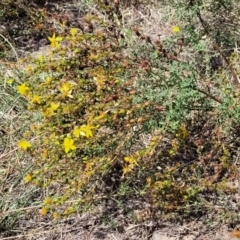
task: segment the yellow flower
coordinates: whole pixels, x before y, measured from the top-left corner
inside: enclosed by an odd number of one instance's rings
[[[55,220],[59,219],[60,218],[60,214],[56,212],[55,211],[52,215]]]
[[[49,205],[52,204],[52,199],[50,197],[46,197],[43,202],[45,205]]]
[[[79,137],[81,133],[81,128],[80,127],[76,127],[73,132],[73,134],[75,137]]]
[[[59,108],[60,104],[58,103],[51,102],[49,107],[43,112],[44,116],[49,117],[53,116],[55,111]]]
[[[29,93],[29,87],[27,87],[26,83],[24,83],[22,84],[17,87],[18,91],[18,93],[19,93],[24,96],[27,95],[28,91]]]
[[[49,77],[49,76],[45,79],[46,83],[46,84],[50,84],[52,80],[52,77]]]
[[[65,83],[64,82],[60,88],[60,92],[65,96],[63,97],[69,96],[67,97],[72,97],[71,94],[72,84],[68,82]]]
[[[27,141],[23,139],[19,141],[18,144],[19,148],[26,150],[31,147],[31,144]]]
[[[40,215],[43,216],[47,214],[47,208],[44,207],[40,209],[39,212]]]
[[[124,161],[129,164],[127,166],[126,164],[123,168],[123,174],[125,175],[127,173],[132,171],[137,163],[136,158],[137,157],[124,157]]]
[[[124,175],[129,172],[131,172],[131,170],[128,166],[124,166],[123,169],[123,175]]]
[[[88,138],[93,136],[93,135],[92,131],[93,127],[89,125],[83,125],[80,127],[76,127],[74,130],[73,134],[75,137],[84,136]]]
[[[77,32],[78,32],[77,28],[71,28],[70,31],[70,33],[73,37],[76,36]]]
[[[42,96],[34,95],[31,101],[32,103],[36,103],[40,104],[41,102]]]
[[[64,140],[63,146],[65,153],[67,153],[71,150],[75,150],[76,148],[76,146],[74,144],[73,138],[72,140],[70,137],[66,137]]]
[[[27,174],[24,178],[25,183],[28,183],[32,181],[32,176],[29,174]]]
[[[41,62],[43,62],[44,58],[43,59],[43,55],[39,55],[38,57],[38,61]]]
[[[180,28],[177,26],[173,26],[172,29],[173,32],[176,33],[180,31]]]
[[[136,164],[136,159],[133,157],[126,157],[124,158],[125,162],[126,162],[130,164]]]
[[[82,132],[81,130],[81,135],[86,136],[88,138],[93,136],[92,131],[91,132],[92,127],[88,125],[82,125],[81,128]]]
[[[52,37],[48,37],[49,41],[51,42],[50,46],[52,47],[50,48],[60,48],[59,42],[62,41],[62,37],[56,37],[55,32]]]
[[[53,103],[53,101],[50,105],[49,109],[52,111],[55,111],[59,108],[60,104],[58,103]]]

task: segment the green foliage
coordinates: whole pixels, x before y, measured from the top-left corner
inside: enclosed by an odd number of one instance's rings
[[[209,0],[204,2],[200,1],[186,1],[170,1],[177,10],[175,12],[181,27],[181,35],[185,42],[185,46],[186,50],[193,50],[186,59],[189,68],[194,74],[194,83],[197,84],[197,90],[214,100],[217,104],[212,105],[212,107],[221,109],[217,115],[217,121],[221,121],[221,124],[227,126],[226,122],[231,125],[236,123],[239,119],[239,105],[237,102],[239,98],[239,90],[240,84],[238,76],[239,66],[237,63],[238,55],[236,46],[239,44],[239,20],[237,16],[240,10],[237,1],[213,1]]]

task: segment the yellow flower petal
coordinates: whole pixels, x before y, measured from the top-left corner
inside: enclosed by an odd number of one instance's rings
[[[60,214],[56,212],[55,211],[52,215],[55,220],[59,219],[60,218]]]
[[[55,103],[53,101],[50,105],[49,110],[54,111],[55,111],[59,108],[60,104],[59,103]]]
[[[136,158],[132,157],[124,157],[125,162],[129,163],[130,164],[135,164],[136,162]]]
[[[42,216],[46,215],[48,211],[47,208],[44,207],[39,210],[39,214]]]
[[[46,197],[43,202],[46,206],[47,205],[52,204],[52,199],[50,197]]]
[[[18,91],[18,93],[19,93],[24,96],[27,95],[28,91],[29,93],[29,87],[27,87],[26,83],[24,83],[22,84],[17,87]]]
[[[52,37],[48,37],[49,41],[51,42],[50,46],[52,47],[50,48],[60,48],[59,42],[62,41],[62,37],[56,37],[55,32]]]
[[[71,83],[67,82],[66,82],[64,83],[63,83],[59,90],[60,90],[60,91],[63,95],[64,97],[69,96],[71,96],[71,90],[73,86]]]
[[[41,101],[42,97],[37,95],[34,95],[31,101],[32,103],[36,103],[41,104]]]
[[[70,33],[72,36],[76,36],[77,32],[78,32],[77,28],[72,28],[70,29]]]
[[[24,150],[26,150],[31,147],[31,144],[27,141],[23,139],[21,139],[18,143],[19,148],[20,148]]]
[[[77,127],[76,127],[73,132],[73,135],[78,138],[80,136],[81,132],[81,128]]]
[[[93,137],[93,135],[92,131],[93,127],[89,125],[82,125],[80,128],[80,133],[82,136],[86,136],[88,138]]]
[[[28,183],[32,181],[32,176],[29,174],[27,174],[24,178],[25,183]]]
[[[172,29],[173,32],[176,33],[180,31],[180,28],[177,26],[173,26]]]
[[[76,149],[76,145],[75,147],[74,143],[73,139],[72,139],[69,137],[65,138],[64,141],[63,146],[65,153],[67,153],[72,150],[75,150]]]

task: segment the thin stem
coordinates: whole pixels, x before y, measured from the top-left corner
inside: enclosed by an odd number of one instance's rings
[[[197,88],[196,90],[204,94],[210,98],[221,104],[223,103],[223,101],[216,97],[205,91],[201,89]]]
[[[15,55],[17,61],[18,63],[19,58],[18,60],[18,55],[15,49],[6,37],[4,37],[1,33],[0,35],[4,40],[4,41],[8,43]]]

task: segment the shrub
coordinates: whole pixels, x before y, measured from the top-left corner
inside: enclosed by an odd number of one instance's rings
[[[121,24],[121,6],[119,2],[107,3],[97,1],[100,10],[107,16],[109,21],[104,21],[96,15],[90,14],[85,17],[85,23],[60,36],[56,32],[49,39],[52,49],[50,53],[28,61],[33,65],[28,67],[26,81],[18,87],[19,93],[27,98],[29,104],[28,109],[41,115],[42,119],[30,126],[19,146],[27,151],[33,158],[34,168],[26,175],[25,180],[39,186],[48,188],[48,195],[40,212],[43,215],[50,211],[56,219],[61,215],[67,215],[75,211],[80,206],[83,211],[92,204],[109,198],[121,199],[139,196],[149,201],[155,206],[168,211],[182,211],[182,206],[189,207],[204,195],[205,191],[230,191],[225,182],[235,169],[229,162],[233,154],[221,128],[231,129],[232,124],[239,120],[238,87],[235,77],[237,71],[234,67],[238,61],[237,53],[230,60],[223,53],[224,43],[220,37],[216,40],[215,28],[206,28],[212,24],[203,22],[199,11],[206,6],[197,1],[191,4],[181,1],[175,7],[182,24],[176,24],[170,37],[157,42],[136,28],[129,30],[135,44],[130,44]],[[207,52],[211,50],[226,62],[228,66],[215,72],[208,65],[212,56]],[[223,12],[220,3],[213,9],[207,5],[207,13]],[[64,210],[57,206],[66,204]]]
[[[125,165],[124,163],[121,151],[125,144],[132,138],[131,127],[139,119],[133,115],[144,107],[132,105],[132,97],[135,93],[133,84],[135,76],[131,76],[133,60],[123,54],[117,38],[104,30],[94,31],[93,26],[94,21],[106,28],[103,22],[94,15],[85,17],[89,32],[82,32],[74,28],[70,29],[70,33],[64,37],[58,37],[54,34],[50,39],[53,50],[49,56],[40,56],[35,63],[35,67],[29,70],[29,78],[34,76],[34,80],[27,81],[18,87],[18,91],[29,100],[29,110],[41,112],[41,121],[31,126],[32,133],[27,131],[25,138],[29,138],[32,134],[38,136],[31,148],[27,141],[23,148],[28,149],[34,157],[34,164],[37,168],[32,173],[27,175],[25,181],[30,181],[37,185],[46,187],[52,184],[59,184],[59,198],[48,197],[45,201],[47,206],[64,202],[75,193],[80,192],[83,197],[80,202],[87,205],[94,200],[104,184],[103,179],[119,164],[118,177],[122,175],[124,171],[120,166],[124,164],[126,172],[131,170],[136,163],[136,159],[132,157],[127,158]],[[62,40],[62,46],[59,45]]]

